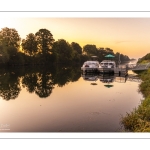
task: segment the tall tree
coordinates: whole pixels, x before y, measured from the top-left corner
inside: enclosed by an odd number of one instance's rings
[[[22,49],[24,52],[25,53],[30,56],[32,56],[36,54],[38,50],[37,48],[37,44],[39,43],[37,43],[35,35],[32,33],[31,33],[27,35],[26,39],[23,39],[22,42],[21,47],[22,45]]]
[[[52,46],[54,41],[53,36],[49,30],[45,29],[40,29],[39,31],[35,33],[36,39],[38,44],[38,48],[39,52],[40,52],[45,55],[46,54],[51,53]]]
[[[97,50],[96,45],[90,45],[88,44],[83,47],[83,52],[90,56],[93,55],[97,55]]]
[[[63,39],[60,39],[54,43],[53,48],[53,52],[56,56],[57,62],[68,62],[72,60],[73,52],[73,51],[70,45],[67,41]]]
[[[106,55],[107,55],[107,53],[105,49],[106,48],[101,47],[99,48],[98,49],[98,55],[99,61],[100,61],[104,60]]]
[[[21,39],[17,31],[15,30],[17,29],[10,28],[4,27],[6,28],[2,28],[2,30],[0,32],[0,46],[1,46],[0,50],[1,48],[0,52],[1,50],[0,54],[2,57],[2,62],[5,63],[9,61],[12,57],[13,56],[15,56],[18,51],[18,50],[20,46],[20,41]]]
[[[0,43],[4,43],[2,44],[6,46],[7,47],[11,47],[9,46],[14,47],[18,49],[19,48],[21,39],[20,36],[16,30],[16,29],[5,27],[6,28],[2,28],[2,30],[0,32]]]
[[[77,43],[73,42],[72,41],[71,46],[75,52],[76,51],[78,54],[82,54],[82,49],[80,45]]]
[[[82,51],[82,47],[77,43],[73,42],[72,41],[71,46],[73,50],[73,61],[78,62],[82,61],[81,60]]]

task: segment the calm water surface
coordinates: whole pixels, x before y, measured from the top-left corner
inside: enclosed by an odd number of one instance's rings
[[[126,112],[130,112],[140,104],[143,97],[138,91],[139,80],[130,78],[96,75],[81,75],[80,66],[76,67],[66,67],[54,67],[46,69],[44,67],[32,68],[27,67],[23,68],[17,68],[1,69],[0,78],[0,132],[122,132],[120,122],[121,116],[125,116]],[[133,75],[132,70],[128,74]]]

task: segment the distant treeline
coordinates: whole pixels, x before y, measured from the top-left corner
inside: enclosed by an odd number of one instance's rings
[[[146,55],[141,58],[138,59],[138,63],[146,63],[150,62],[150,53],[147,53]]]
[[[126,61],[130,60],[128,56],[122,54],[116,53],[114,53],[112,49],[108,48],[97,48],[96,45],[92,45],[88,44],[82,47],[77,43],[75,42],[69,43],[64,39],[60,39],[56,41],[53,37],[53,36],[49,30],[45,29],[41,29],[34,34],[33,33],[29,33],[26,37],[27,38],[21,40],[20,36],[16,30],[16,29],[5,27],[0,30],[0,64],[15,65],[39,65],[43,64],[64,63],[81,63],[85,61],[90,59],[93,55],[97,56],[99,62],[106,58],[104,57],[108,54],[111,54],[115,56],[114,60],[118,61],[120,56],[120,61]]]

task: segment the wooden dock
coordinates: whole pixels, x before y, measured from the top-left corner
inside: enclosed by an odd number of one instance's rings
[[[146,63],[144,64],[137,64],[136,66],[132,67],[128,67],[128,70],[138,71],[142,71],[146,70],[150,67],[150,63]]]
[[[117,74],[122,75],[120,74],[124,75],[128,74],[128,68],[125,64],[124,66],[119,66],[115,68],[114,69],[114,74]]]
[[[125,74],[129,73],[128,72],[128,70],[137,71],[141,71],[148,70],[150,67],[150,63],[146,63],[144,64],[138,64],[134,66],[130,66],[126,65],[122,66],[118,66],[115,70],[114,68],[114,73]]]

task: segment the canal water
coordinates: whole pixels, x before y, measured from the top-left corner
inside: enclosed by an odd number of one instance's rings
[[[126,77],[120,77],[111,75],[87,74],[88,75],[81,74],[80,66],[57,66],[48,68],[42,67],[32,67],[16,68],[18,67],[10,68],[0,68],[0,132],[124,132],[120,123],[122,117],[129,113],[140,104],[143,98],[142,94],[138,92],[138,87],[141,82],[140,80],[132,77],[136,75],[131,71],[129,72],[130,78]]]

